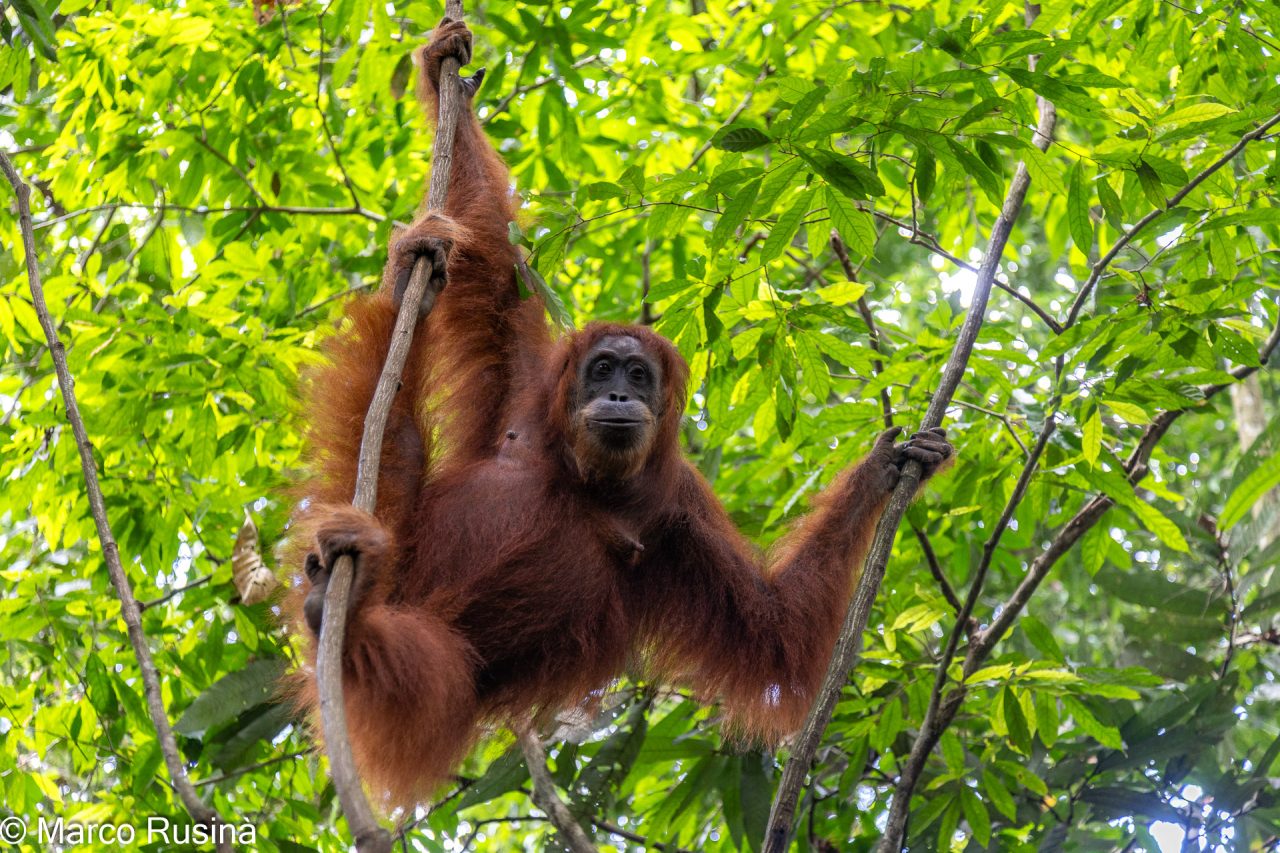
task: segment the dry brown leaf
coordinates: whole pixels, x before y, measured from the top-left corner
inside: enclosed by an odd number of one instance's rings
[[[232,555],[233,581],[243,605],[252,605],[267,599],[279,583],[275,575],[265,564],[258,550],[259,535],[256,526],[250,516],[246,515],[245,521],[238,534]]]

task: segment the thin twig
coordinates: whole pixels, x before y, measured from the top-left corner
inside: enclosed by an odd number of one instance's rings
[[[994,410],[958,399],[954,399],[953,403],[962,407],[983,413],[1000,421],[1006,429],[1025,457],[1029,452],[1024,442],[1017,433],[1009,419],[1008,416]]]
[[[604,819],[592,817],[591,821],[594,826],[604,832],[621,837],[633,842],[640,844],[646,848],[650,848],[661,851],[670,851],[670,853],[692,853],[692,851],[670,844],[654,841],[647,837],[619,826]]]
[[[318,53],[319,63],[316,82],[315,105],[321,120],[322,129],[330,148],[333,158],[352,201],[353,207],[358,209],[363,208],[356,187],[343,162],[340,151],[328,122],[327,113],[321,102],[324,65],[325,39],[324,29],[322,25],[319,29],[320,49]]]
[[[187,206],[167,203],[163,204],[136,202],[111,202],[79,209],[35,223],[34,230],[41,230],[84,215],[112,209],[134,209],[161,213],[174,211],[198,216],[225,215],[237,213],[277,213],[301,216],[358,216],[379,223],[388,221],[385,215],[363,208],[341,207],[318,207],[283,205],[266,205],[230,206],[215,208],[204,206]]]
[[[311,749],[304,749],[276,756],[247,766],[196,782],[196,787],[202,787],[214,785],[260,770],[273,765],[298,758],[312,753]]]
[[[862,636],[889,559],[899,523],[919,485],[920,465],[912,461],[905,466],[900,480],[882,516],[834,650],[832,660],[801,732],[797,736],[775,797],[764,842],[765,853],[785,853],[792,833],[797,799],[840,694],[861,651]],[[1031,180],[1024,163],[1019,163],[999,214],[992,228],[988,248],[978,272],[971,306],[921,426],[923,430],[939,426],[961,379],[984,319],[986,308],[999,265]],[[1051,102],[1039,98],[1040,116],[1033,143],[1043,151],[1049,146],[1056,123],[1056,110]],[[895,826],[892,813],[880,849],[897,851],[901,845],[901,833],[905,824],[905,812],[901,825]]]
[[[874,374],[878,377],[884,372],[884,365],[881,357],[884,353],[881,337],[872,312],[864,294],[858,298],[856,305],[861,317],[868,328],[870,348],[876,353],[873,363]],[[831,246],[848,280],[856,282],[857,272],[851,262],[847,249],[837,231],[833,229],[830,234]],[[888,387],[882,387],[879,394],[883,416],[883,423],[886,428],[892,428],[894,424],[892,413],[893,409]]]
[[[942,569],[927,533],[923,528],[912,524],[912,529],[920,545],[928,566],[942,594],[953,610],[959,613],[962,607],[957,595]]]
[[[891,215],[877,210],[871,210],[873,216],[909,232],[908,242],[923,247],[961,269],[977,274],[978,268],[945,249],[935,236],[919,230],[914,223],[909,223]],[[1056,334],[1060,334],[1063,328],[1047,311],[1039,306],[1034,300],[1018,291],[1009,284],[997,278],[994,282],[994,286],[1021,302],[1049,327]]]
[[[948,672],[962,634],[972,637],[972,614],[979,598],[999,540],[1022,499],[1056,425],[1056,419],[1051,416],[1047,421],[998,522],[984,545],[982,557],[963,605],[960,609],[936,667],[935,679],[925,715],[906,761],[902,764],[894,794],[885,836],[897,828],[897,847],[888,848],[888,841],[882,841],[882,849],[900,849],[911,797],[929,755],[951,718],[941,721],[943,695],[948,682]],[[956,693],[964,692],[963,684]]]
[[[140,603],[139,608],[141,612],[161,605],[171,600],[182,593],[209,583],[213,579],[213,575],[211,574],[202,577],[185,585],[172,589],[158,598],[146,601]]]
[[[147,705],[162,753],[174,787],[193,821],[211,827],[219,838],[219,850],[230,850],[230,845],[222,839],[216,827],[220,820],[216,812],[201,800],[189,778],[164,706],[158,674],[142,627],[139,607],[119,555],[119,550],[110,526],[94,460],[93,451],[74,391],[74,380],[69,370],[64,348],[48,310],[37,260],[34,230],[29,202],[30,190],[7,156],[0,151],[0,167],[15,192],[25,256],[26,269],[34,307],[48,343],[65,407],[79,453],[90,507],[110,579],[121,603],[121,613],[138,665]]]
[[[342,674],[343,644],[354,566],[351,556],[343,556],[335,564],[325,594],[316,668],[321,718],[335,788],[359,853],[391,853],[391,835],[379,825],[366,799],[355,764],[346,724]],[[375,509],[382,444],[387,420],[401,377],[418,320],[431,312],[439,292],[432,278],[432,262],[420,257],[414,266],[400,306],[388,353],[367,413],[360,448],[353,506],[370,513]],[[469,108],[463,95],[457,60],[447,56],[440,67],[438,116],[426,210],[443,211],[449,186],[456,129],[462,110]],[[463,20],[462,0],[447,0],[445,14],[457,22]]]
[[[537,78],[532,82],[517,87],[498,101],[481,121],[482,125],[486,124],[497,115],[505,110],[515,98],[536,90],[551,83],[561,80],[563,76],[552,74],[548,74]],[[590,54],[579,59],[570,66],[571,69],[579,69],[598,60],[599,54]]]
[[[554,782],[547,768],[543,747],[538,737],[531,728],[526,727],[516,733],[533,783],[532,798],[535,804],[547,814],[548,819],[555,827],[561,838],[572,853],[597,853],[597,849],[556,792]]]

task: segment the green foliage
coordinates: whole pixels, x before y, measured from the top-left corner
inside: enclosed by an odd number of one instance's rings
[[[943,691],[966,690],[963,707],[927,758],[910,807],[912,849],[1153,849],[1192,824],[1210,844],[1255,850],[1280,835],[1280,725],[1274,684],[1280,659],[1280,422],[1231,404],[1232,370],[1253,368],[1280,315],[1280,149],[1274,129],[1210,172],[1232,145],[1279,111],[1280,12],[1267,2],[1046,1],[1033,24],[1005,0],[831,4],[500,3],[466,9],[486,77],[476,102],[527,203],[511,238],[532,250],[528,287],[555,295],[566,320],[654,318],[692,365],[686,446],[742,527],[765,546],[883,429],[882,393],[899,425],[919,423],[972,295],[975,268],[1019,161],[1032,179],[977,346],[947,424],[962,460],[911,509],[874,612],[862,662],[845,688],[798,816],[798,850],[869,848],[930,701],[940,651],[956,619],[928,560],[963,599],[1047,420],[1057,424],[998,543],[973,613],[979,628],[1007,609],[1020,582],[1095,495],[1112,504],[1052,568],[1006,636],[965,675],[966,631]],[[376,286],[392,224],[411,220],[423,191],[431,137],[412,99],[410,52],[442,12],[427,2],[286,3],[259,24],[244,0],[19,0],[0,9],[0,144],[35,185],[39,262],[88,426],[110,517],[160,670],[164,700],[198,789],[222,814],[255,823],[263,850],[338,849],[347,837],[322,758],[268,684],[297,654],[270,605],[240,605],[228,557],[247,510],[270,545],[283,541],[303,421],[293,391],[348,294]],[[0,208],[0,552],[3,565],[0,788],[9,811],[113,821],[182,813],[168,781],[88,509],[82,474],[25,279],[17,221],[7,200]],[[668,687],[624,680],[589,720],[564,725],[550,751],[550,768],[572,810],[606,850],[665,844],[707,851],[758,849],[781,761],[724,738],[715,711]],[[558,844],[530,804],[523,757],[500,732],[468,759],[459,789],[403,826],[412,850],[515,849]],[[1057,105],[1056,142],[1043,155],[1032,144],[1040,97]],[[1129,460],[1153,427],[1164,425],[1149,463],[1127,478]],[[1263,371],[1259,397],[1275,416],[1276,378]],[[1127,228],[1156,217],[1102,267]],[[833,228],[849,252],[848,270],[831,249]]]

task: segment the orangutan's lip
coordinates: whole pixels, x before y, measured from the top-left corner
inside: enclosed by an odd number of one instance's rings
[[[601,417],[599,418],[590,418],[591,422],[605,426],[624,427],[638,426],[642,421],[634,419],[615,417]]]

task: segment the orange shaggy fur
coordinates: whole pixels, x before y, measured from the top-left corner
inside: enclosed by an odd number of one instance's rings
[[[861,560],[897,476],[889,440],[859,466],[841,475],[766,564],[736,529],[708,485],[679,450],[679,427],[686,400],[687,367],[671,344],[646,327],[597,324],[556,340],[539,299],[519,295],[506,225],[515,215],[506,169],[469,110],[458,128],[446,217],[424,217],[399,240],[433,236],[452,239],[447,285],[429,318],[420,323],[383,446],[377,508],[372,517],[350,508],[363,422],[384,359],[396,313],[390,283],[404,262],[394,241],[384,290],[349,304],[343,329],[327,343],[327,365],[311,376],[305,392],[312,477],[304,486],[296,542],[298,566],[315,539],[346,531],[358,535],[357,584],[362,591],[350,619],[344,664],[349,733],[362,774],[392,804],[429,798],[467,753],[487,723],[517,720],[582,702],[630,667],[693,686],[709,699],[718,698],[736,730],[773,742],[800,725],[821,681]],[[631,335],[661,366],[664,385],[656,434],[627,479],[596,479],[573,452],[578,363],[594,343],[608,335]],[[297,675],[298,700],[318,721],[312,665]],[[311,583],[304,580],[292,592],[288,609],[301,635],[314,639],[299,613]],[[460,25],[445,26],[427,51],[447,50]],[[428,82],[422,94],[432,109],[435,91]]]

